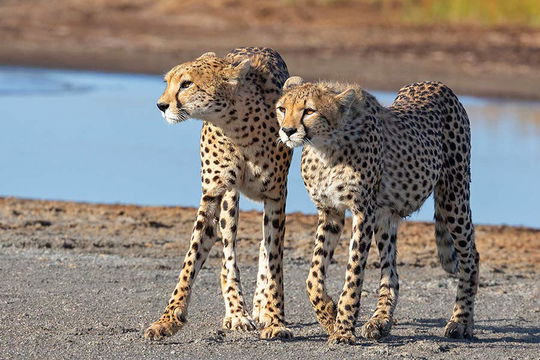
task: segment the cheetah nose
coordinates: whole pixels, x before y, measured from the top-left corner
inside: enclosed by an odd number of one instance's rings
[[[165,103],[157,103],[157,106],[160,111],[165,112],[165,111],[169,106],[169,104]]]
[[[290,137],[292,135],[295,133],[296,133],[297,129],[292,127],[285,127],[281,129],[286,135]]]

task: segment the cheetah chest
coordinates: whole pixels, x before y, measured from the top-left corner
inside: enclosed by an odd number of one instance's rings
[[[359,200],[361,184],[358,172],[348,166],[341,164],[331,166],[322,159],[304,153],[302,164],[302,173],[303,179],[311,199],[315,202],[317,206],[322,208],[329,207],[344,210],[350,207]]]

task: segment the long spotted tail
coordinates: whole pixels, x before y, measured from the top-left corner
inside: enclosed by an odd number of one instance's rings
[[[435,235],[438,255],[441,266],[447,272],[451,274],[457,273],[458,267],[457,255],[452,236],[446,226],[445,220],[438,210],[441,205],[437,200],[437,196],[435,196]]]

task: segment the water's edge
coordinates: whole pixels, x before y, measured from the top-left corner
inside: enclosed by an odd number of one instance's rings
[[[0,67],[0,166],[3,175],[0,179],[0,195],[9,196],[104,203],[197,206],[200,198],[199,153],[198,145],[201,122],[193,120],[174,126],[167,125],[156,110],[155,101],[164,88],[159,76],[22,68]],[[472,124],[472,182],[471,186],[473,217],[477,223],[522,225],[540,227],[540,194],[534,191],[540,170],[540,102],[503,100],[461,96],[461,100],[468,111]],[[288,212],[314,213],[315,209],[306,193],[299,172],[300,151],[296,151],[289,177]],[[433,205],[430,199],[410,220],[431,221],[433,217]],[[373,91],[383,104],[390,104],[395,94]],[[243,210],[261,209],[260,205],[244,198],[240,204]]]

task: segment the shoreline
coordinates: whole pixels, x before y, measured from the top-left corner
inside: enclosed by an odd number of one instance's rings
[[[352,54],[346,54],[333,58],[342,67],[338,72],[323,58],[313,57],[309,53],[281,51],[275,46],[287,62],[291,75],[298,75],[309,81],[315,81],[320,79],[359,83],[362,87],[372,90],[396,92],[402,87],[413,82],[430,80],[439,81],[449,85],[455,92],[461,95],[502,100],[540,101],[540,74],[527,72],[523,74],[517,73],[479,73],[474,76],[448,68],[408,62],[399,63],[401,59],[377,58],[379,59],[359,58]],[[204,50],[181,53],[179,60],[175,60],[175,55],[168,53],[150,54],[146,52],[134,53],[120,51],[114,54],[98,54],[80,49],[58,48],[60,49],[23,49],[9,44],[0,49],[0,66],[9,66],[32,67],[57,70],[91,71],[130,74],[161,75],[177,64],[198,57]],[[224,56],[229,50],[218,50],[218,56]],[[356,73],[355,67],[363,68],[366,73]],[[135,64],[128,61],[135,56],[140,62]],[[404,73],[401,73],[400,67],[404,67]]]
[[[84,201],[76,200],[39,198],[0,194],[0,207],[3,200],[4,201],[12,200],[15,201],[23,201],[49,203],[53,204],[60,203],[80,205],[82,206],[111,207],[141,208],[154,209],[165,209],[173,211],[177,209],[196,211],[197,207],[188,205],[172,204],[168,205],[152,204],[145,204],[117,202]],[[512,228],[521,229],[527,231],[540,231],[540,227],[518,224],[510,224],[506,223],[494,224],[478,222],[474,222],[474,226],[505,228]],[[292,212],[286,212],[287,216],[302,217],[300,216],[310,217],[314,217],[318,216],[315,212],[311,213],[299,211],[294,211]],[[434,221],[430,220],[412,220],[405,218],[401,221],[404,222],[422,224],[434,224]],[[241,210],[242,213],[262,216],[263,212],[257,209]],[[348,219],[351,216],[347,215]]]
[[[188,247],[197,208],[174,206],[151,206],[83,203],[64,201],[34,200],[0,196],[0,248],[27,248],[67,250],[78,253],[114,254],[131,257],[164,258],[181,258]],[[536,251],[540,240],[540,229],[503,225],[475,225],[477,242],[483,266],[505,272],[540,272],[540,254]],[[439,267],[436,253],[433,223],[404,221],[400,228],[398,237],[399,265],[418,267]],[[317,215],[291,213],[287,215],[285,246],[285,261],[310,261],[317,220]],[[238,242],[238,258],[245,263],[256,264],[258,256],[258,244],[261,238],[261,211],[240,211]],[[351,220],[347,217],[345,229],[335,253],[334,261],[341,264],[346,262],[348,240],[351,234]],[[213,248],[209,256],[209,263],[220,262],[220,244]],[[378,254],[373,246],[367,264],[371,267],[378,267]]]

